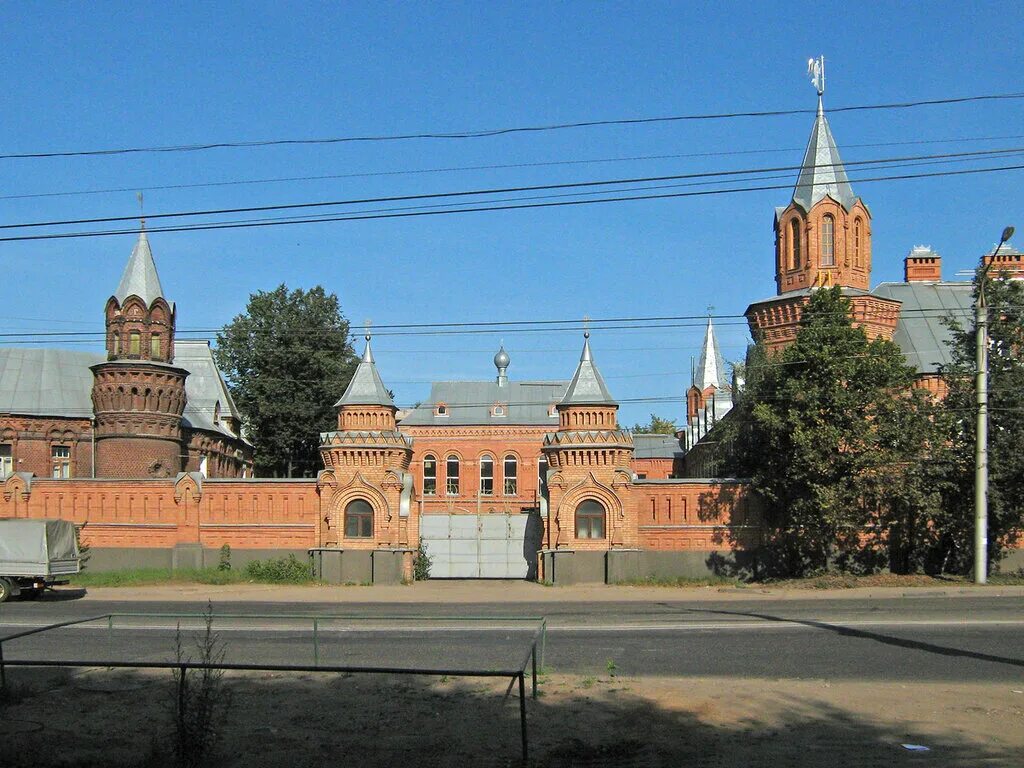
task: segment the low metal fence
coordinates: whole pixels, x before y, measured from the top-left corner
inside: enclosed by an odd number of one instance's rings
[[[162,661],[131,661],[84,659],[12,659],[5,656],[4,643],[59,629],[106,621],[108,631],[113,633],[118,619],[173,619],[179,622],[183,619],[207,620],[207,613],[110,613],[42,626],[0,637],[0,690],[7,691],[7,667],[150,669],[179,670],[178,685],[183,687],[188,670],[213,670],[253,672],[330,673],[361,674],[397,674],[436,677],[510,678],[504,695],[506,699],[518,684],[518,692],[522,755],[524,763],[528,760],[528,745],[526,675],[531,677],[531,697],[536,700],[538,692],[538,667],[543,668],[547,624],[545,617],[447,617],[404,615],[382,616],[363,616],[336,614],[211,614],[212,620],[264,620],[311,621],[314,664],[209,663],[188,660]],[[488,669],[447,667],[430,668],[398,665],[388,666],[320,664],[320,639],[323,624],[328,621],[371,622],[440,622],[469,626],[474,624],[504,622],[537,623],[527,643],[528,649],[521,662],[516,666]],[[146,630],[150,626],[121,627]]]

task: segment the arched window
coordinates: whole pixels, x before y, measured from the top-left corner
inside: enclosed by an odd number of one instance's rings
[[[113,355],[115,356],[120,355],[121,351],[121,340],[119,334],[114,334],[113,339]]]
[[[437,461],[435,456],[427,454],[423,460],[423,491],[424,495],[436,495],[437,489]]]
[[[798,219],[792,219],[790,226],[789,263],[789,269],[795,270],[801,268],[801,246],[800,223]]]
[[[821,235],[821,252],[820,263],[822,267],[835,266],[835,219],[830,215],[825,215],[822,220]]]
[[[480,468],[480,484],[479,491],[481,495],[488,496],[493,495],[494,489],[494,461],[488,454],[480,458],[479,466]]]
[[[454,455],[449,455],[446,460],[446,495],[459,495],[459,472],[460,470],[458,457]]]
[[[442,403],[437,403],[435,412],[437,416],[448,416],[448,409],[446,404]]]
[[[591,499],[583,501],[576,509],[576,539],[605,539],[605,510],[599,502]]]
[[[160,336],[158,333],[152,333],[150,340],[151,344],[150,355],[152,359],[158,360],[162,358]]]
[[[373,534],[373,510],[369,503],[362,499],[357,499],[350,502],[345,509],[345,537],[350,538],[371,538]]]
[[[856,218],[854,225],[854,266],[859,268],[863,265],[862,254],[862,223],[860,218]]]
[[[517,458],[513,455],[507,455],[504,459],[504,495],[517,495],[518,491],[517,474]]]
[[[141,336],[139,332],[131,332],[129,338],[129,354],[138,356],[140,354]]]
[[[542,456],[538,460],[538,491],[540,495],[543,495],[546,489],[547,481],[548,462],[546,458]]]

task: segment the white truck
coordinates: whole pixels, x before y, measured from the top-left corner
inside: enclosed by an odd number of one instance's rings
[[[38,597],[45,589],[54,585],[68,583],[66,577],[79,572],[81,567],[75,527],[71,522],[65,520],[45,519],[6,518],[0,520],[0,604],[19,594],[32,599]]]

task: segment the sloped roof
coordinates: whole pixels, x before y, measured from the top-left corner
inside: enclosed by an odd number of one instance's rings
[[[92,394],[93,374],[89,367],[107,360],[104,354],[61,349],[28,349],[0,347],[0,413],[78,418],[91,418],[93,414]],[[213,424],[216,402],[220,402],[222,416],[229,416],[240,420],[240,416],[214,361],[209,343],[203,340],[191,341],[175,341],[175,365],[190,372],[186,380],[186,405],[183,415],[184,426],[235,436],[222,424]]]
[[[672,459],[684,453],[684,449],[679,439],[672,435],[635,433],[632,435],[634,448],[634,458],[641,459]]]
[[[159,279],[152,253],[145,230],[141,230],[114,296],[122,304],[130,295],[137,295],[149,306],[153,300],[164,295]]]
[[[589,343],[589,334],[585,334],[585,342],[578,367],[560,404],[565,405],[618,405],[611,396],[599,371],[593,360]]]
[[[47,415],[72,418],[91,418],[94,412],[91,398],[93,375],[89,367],[105,360],[105,356],[96,353],[57,349],[31,349],[0,347],[0,412],[29,415]]]
[[[377,370],[371,349],[369,336],[367,337],[363,355],[345,391],[339,400],[335,404],[335,408],[347,405],[377,405],[394,407],[394,403]]]
[[[705,337],[699,362],[694,374],[693,384],[703,391],[711,385],[719,389],[723,389],[729,386],[725,362],[720,350],[714,330],[711,318],[709,317],[705,333]]]
[[[175,340],[174,364],[189,371],[185,384],[187,401],[183,416],[187,426],[234,435],[223,424],[214,422],[216,407],[219,401],[221,418],[232,417],[240,423],[241,416],[216,365],[209,342],[205,340]]]
[[[509,381],[502,385],[493,381],[450,381],[433,383],[429,400],[414,408],[401,422],[402,427],[410,425],[482,425],[505,424],[550,426],[558,424],[558,414],[551,414],[551,407],[560,401],[566,389],[566,381]],[[492,410],[495,403],[504,406],[505,416],[494,416]],[[446,415],[435,415],[436,405],[443,403],[446,407]]]
[[[881,284],[873,291],[874,295],[903,302],[893,340],[904,353],[908,364],[913,366],[921,373],[936,373],[941,365],[947,365],[952,361],[949,344],[953,335],[943,320],[951,316],[964,325],[970,324],[973,311],[972,283],[968,282],[891,282]]]
[[[848,211],[857,200],[850,184],[827,120],[819,96],[818,111],[802,163],[802,168],[795,187],[792,200],[806,211],[826,196],[830,196]]]

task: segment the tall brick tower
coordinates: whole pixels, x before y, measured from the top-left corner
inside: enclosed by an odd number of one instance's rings
[[[637,547],[638,535],[635,515],[628,515],[618,489],[629,485],[632,480],[630,462],[633,452],[632,436],[617,425],[618,404],[613,400],[593,359],[589,343],[589,333],[585,333],[585,341],[579,365],[562,400],[557,406],[559,417],[559,430],[545,435],[542,448],[550,469],[548,478],[549,514],[546,547],[579,550],[607,550],[614,547]]]
[[[166,477],[176,475],[183,468],[182,414],[186,403],[185,382],[188,372],[173,365],[175,320],[175,306],[164,297],[146,233],[142,228],[116,292],[107,301],[105,312],[107,361],[93,366],[94,381],[92,396],[96,425],[96,475],[104,477]]]
[[[746,316],[753,336],[774,352],[794,340],[802,307],[807,302],[810,291],[819,287],[839,286],[851,301],[855,321],[866,328],[869,336],[892,338],[899,311],[899,302],[870,295],[871,253],[871,217],[867,206],[853,192],[823,108],[824,75],[822,59],[820,77],[815,80],[818,93],[817,113],[791,200],[787,206],[777,208],[774,218],[776,298],[754,303],[747,309]]]
[[[338,430],[321,434],[321,453],[326,468],[319,478],[323,508],[326,512],[327,530],[322,538],[346,550],[369,550],[415,546],[416,528],[412,517],[412,475],[407,472],[412,456],[412,439],[398,431],[395,415],[397,410],[377,371],[368,334],[363,356],[345,392],[335,405],[338,410]]]

